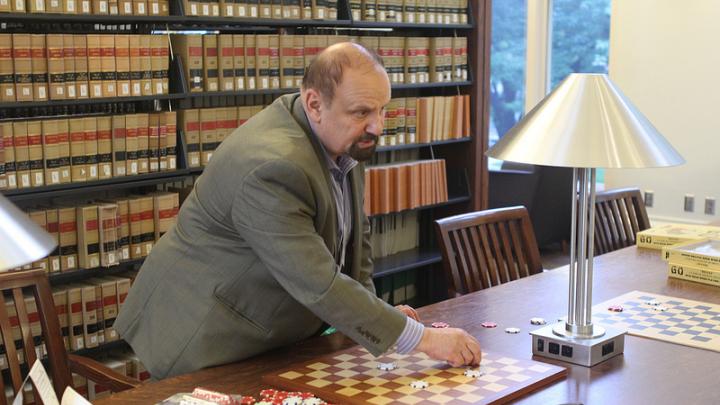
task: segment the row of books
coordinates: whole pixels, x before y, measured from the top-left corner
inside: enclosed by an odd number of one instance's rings
[[[353,21],[360,21],[399,22],[425,24],[467,24],[468,20],[467,13],[468,0],[349,0]]]
[[[469,96],[450,96],[448,97],[401,98],[392,98],[385,111],[385,125],[378,146],[421,143],[460,138],[469,136]],[[179,111],[178,124],[182,130],[188,154],[188,167],[205,166],[220,143],[234,130],[254,115],[262,110],[262,105],[255,106],[228,107],[201,109],[187,109]]]
[[[444,202],[448,200],[446,171],[445,159],[432,159],[367,167],[365,171],[365,187],[364,210],[367,215],[376,215],[392,213],[423,206]]]
[[[184,139],[187,147],[188,167],[199,167],[207,165],[214,151],[218,146],[233,130],[241,125],[251,117],[262,110],[264,105],[199,109],[185,109],[179,111],[178,123],[183,132]]]
[[[390,146],[406,144],[427,143],[444,140],[457,139],[470,136],[470,109],[469,96],[464,95],[446,97],[396,98],[391,99],[385,109],[385,119],[383,133],[378,142],[378,146]]]
[[[0,189],[27,188],[48,185],[81,182],[176,169],[177,137],[175,112],[160,112],[123,115],[32,121],[0,122]]]
[[[169,49],[167,37],[158,35],[32,34],[0,34],[0,101],[13,102],[119,97],[167,94],[169,90]]]
[[[720,239],[705,239],[700,241],[694,241],[672,245],[667,247],[663,248],[663,257],[668,263],[668,276],[674,278],[682,279],[716,286],[720,286]]]
[[[213,16],[249,18],[276,19],[337,20],[337,0],[233,0],[199,1],[183,0],[185,16]]]
[[[155,242],[175,224],[179,206],[179,193],[158,191],[147,195],[134,195],[126,197],[118,197],[75,206],[69,204],[58,206],[27,209],[29,218],[53,236],[59,246],[46,257],[34,262],[25,268],[42,268],[50,273],[70,271],[78,268],[83,269],[114,266],[125,260],[142,258],[149,254]]]
[[[83,15],[151,15],[156,16],[169,15],[169,0],[10,0],[8,1],[0,1],[0,12],[23,13],[41,13],[60,14]]]
[[[382,58],[392,83],[418,83],[463,81],[468,79],[467,37],[389,37],[367,36],[355,37],[340,35],[331,36],[311,35],[219,35],[209,34],[205,35],[175,35],[171,37],[173,52],[182,59],[188,90],[192,92],[221,91],[235,91],[261,89],[298,88],[301,84],[305,68],[316,55],[328,46],[338,42],[355,41],[377,51]]]
[[[230,17],[276,19],[337,20],[337,0],[243,0],[193,1],[183,0],[185,15],[190,16]],[[468,23],[467,12],[467,0],[349,0],[353,21],[406,22],[424,24],[464,24]],[[0,2],[0,12],[21,13],[41,13],[83,15],[110,15],[165,16],[169,15],[169,0],[13,0]]]
[[[417,211],[408,211],[404,212],[374,217],[370,218],[371,228],[370,243],[372,247],[373,258],[380,258],[395,254],[399,252],[416,248],[419,243],[419,230],[418,215]]]

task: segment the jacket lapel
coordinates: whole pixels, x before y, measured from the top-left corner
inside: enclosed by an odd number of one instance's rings
[[[291,109],[292,115],[295,120],[303,130],[308,138],[318,159],[324,178],[327,192],[330,196],[333,211],[328,215],[329,221],[330,229],[319,230],[332,254],[335,255],[337,251],[337,231],[338,227],[337,222],[337,208],[335,200],[333,196],[332,187],[329,169],[326,159],[324,150],[318,138],[312,131],[302,104],[299,94],[290,97],[290,104],[287,108]]]
[[[346,257],[346,262],[352,266],[350,276],[358,280],[360,276],[361,261],[362,259],[363,225],[362,216],[364,215],[363,211],[362,200],[363,194],[360,190],[361,180],[360,176],[364,176],[364,164],[360,163],[351,172],[350,178],[352,194],[352,235],[351,239],[348,243],[348,248],[347,253],[351,257]]]

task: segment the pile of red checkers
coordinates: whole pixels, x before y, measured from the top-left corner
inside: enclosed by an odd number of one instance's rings
[[[196,388],[191,395],[184,394],[180,403],[194,404],[241,405],[254,405],[258,404],[267,405],[329,405],[324,401],[307,392],[290,392],[271,389],[266,389],[260,392],[260,399],[250,396],[231,395],[220,393],[202,388]]]

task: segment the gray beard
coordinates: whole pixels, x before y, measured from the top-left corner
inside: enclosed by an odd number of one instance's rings
[[[372,157],[376,150],[378,137],[372,134],[365,134],[357,141],[352,144],[348,153],[350,157],[358,161],[367,161]],[[374,140],[374,145],[369,148],[361,148],[358,146],[358,142],[365,141],[367,140]]]

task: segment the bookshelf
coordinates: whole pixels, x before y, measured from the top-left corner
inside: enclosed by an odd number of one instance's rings
[[[485,153],[487,143],[490,30],[491,0],[469,0],[467,24],[424,24],[395,22],[353,21],[348,0],[338,1],[338,20],[233,18],[228,17],[186,16],[181,0],[170,0],[168,16],[100,15],[78,15],[39,13],[14,13],[0,12],[0,33],[96,33],[146,34],[158,30],[204,30],[221,33],[248,33],[337,34],[354,35],[361,33],[383,36],[463,36],[468,38],[468,80],[438,83],[396,83],[392,85],[393,97],[415,97],[448,96],[461,94],[470,96],[470,136],[457,139],[377,147],[378,154],[392,155],[409,152],[421,159],[444,158],[447,165],[449,190],[447,201],[408,210],[417,213],[421,238],[418,246],[376,259],[374,276],[379,286],[399,275],[409,279],[427,277],[425,284],[432,284],[440,271],[441,256],[435,240],[432,220],[449,215],[486,208],[488,174]],[[169,67],[169,94],[141,96],[19,102],[0,102],[0,122],[33,119],[64,118],[202,108],[268,103],[278,96],[296,91],[292,88],[192,93],[187,88],[180,58],[173,58]],[[117,190],[155,189],[166,184],[185,183],[202,173],[202,167],[189,167],[187,157],[188,149],[178,123],[177,170],[77,183],[72,183],[2,191],[6,197],[19,204],[43,204],[53,199],[69,197],[90,198]],[[142,258],[123,261],[117,266],[77,270],[50,274],[52,285],[63,285],[82,281],[95,276],[119,274],[127,270],[137,269],[143,262]],[[98,353],[121,344],[116,342],[80,353]]]

